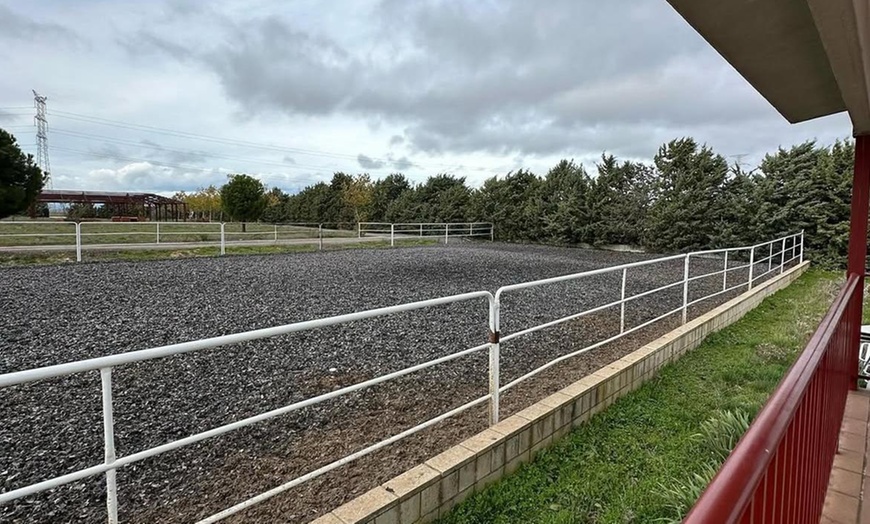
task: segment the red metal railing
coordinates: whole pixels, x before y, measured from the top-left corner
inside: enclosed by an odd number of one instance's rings
[[[858,346],[853,337],[859,327],[863,289],[860,275],[852,275],[845,284],[806,348],[790,369],[755,420],[684,521],[688,524],[735,523],[819,523],[847,397],[857,365],[853,355]]]

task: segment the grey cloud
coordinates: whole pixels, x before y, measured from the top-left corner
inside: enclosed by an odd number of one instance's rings
[[[167,55],[179,61],[185,61],[194,58],[196,55],[194,51],[185,44],[176,43],[145,30],[140,30],[133,36],[126,36],[117,39],[118,43],[126,50],[128,54],[136,58],[142,58],[146,55],[163,54]]]
[[[170,19],[179,16],[189,17],[190,16],[201,16],[205,13],[213,13],[208,3],[195,0],[171,0],[166,3],[168,9],[166,16]]]
[[[244,24],[232,30],[226,44],[202,55],[201,60],[216,72],[229,96],[246,102],[242,105],[261,104],[267,107],[306,108],[306,114],[326,114],[337,110],[344,100],[346,91],[359,72],[360,65],[348,52],[327,38],[309,34],[295,29],[277,17],[272,16],[258,21],[254,27]]]
[[[606,126],[566,126],[544,125],[525,129],[506,126],[488,129],[484,134],[472,129],[462,133],[445,134],[423,128],[415,129],[416,143],[421,151],[445,153],[449,152],[464,153],[486,150],[499,155],[507,155],[517,151],[530,152],[537,154],[578,154],[573,152],[593,152],[594,156],[605,149],[616,155],[633,158],[647,158],[654,154],[658,146],[668,139],[685,134],[672,128],[655,130],[635,125],[615,124]]]
[[[385,166],[385,162],[381,160],[376,160],[369,157],[363,154],[359,154],[357,157],[357,160],[360,166],[364,169],[380,169]]]
[[[404,156],[400,158],[391,162],[392,167],[399,171],[404,171],[410,168],[415,165],[406,157]]]
[[[51,43],[61,40],[67,43],[84,44],[83,40],[74,32],[61,25],[49,22],[38,22],[15,12],[5,6],[0,5],[0,40],[5,39],[36,41],[44,40]]]
[[[229,32],[234,30],[235,26],[229,17],[225,17],[215,10],[212,4],[195,0],[167,0],[156,16],[137,31],[116,37],[116,41],[133,59],[149,59],[156,55],[168,56],[180,62],[202,60],[203,56],[201,39],[206,32],[195,29],[204,26]]]
[[[297,164],[296,160],[293,158],[289,156],[284,156],[283,161],[285,163],[293,165]]]
[[[383,123],[401,126],[405,136],[393,135],[389,146],[406,145],[409,151],[436,154],[481,152],[530,155],[581,154],[606,149],[617,154],[648,157],[663,140],[702,132],[711,126],[743,128],[742,136],[752,137],[751,125],[760,128],[758,122],[780,123],[780,118],[665,2],[553,0],[547,3],[509,0],[500,3],[381,0],[370,19],[374,36],[367,45],[352,47],[331,36],[310,31],[277,16],[238,18],[209,13],[226,34],[183,46],[176,33],[142,38],[140,42],[179,60],[192,60],[216,74],[227,95],[252,116],[279,110],[292,115],[320,116],[336,114],[356,116],[375,126]],[[358,161],[366,170],[384,166],[362,154]],[[192,57],[187,49],[202,49]]]

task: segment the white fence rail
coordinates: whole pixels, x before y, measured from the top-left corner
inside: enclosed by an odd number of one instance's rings
[[[445,244],[449,242],[449,238],[470,237],[484,237],[494,241],[494,227],[492,223],[478,222],[430,223],[395,223],[361,222],[358,226],[358,237],[369,236],[390,237],[391,246],[395,245],[396,240],[420,238],[443,238]]]
[[[389,238],[391,247],[399,240],[414,238],[443,238],[445,243],[452,237],[481,237],[494,238],[493,225],[489,223],[358,223],[354,229],[341,229],[340,224],[318,223],[287,223],[271,224],[251,222],[243,232],[240,223],[199,222],[118,222],[100,221],[78,222],[40,221],[0,221],[0,249],[11,248],[18,251],[29,250],[75,251],[77,261],[82,262],[82,250],[91,247],[109,249],[174,247],[191,248],[209,246],[220,247],[220,255],[225,255],[227,245],[282,243],[310,241],[323,249],[324,239],[376,237]]]
[[[560,362],[596,348],[678,313],[685,324],[689,307],[719,295],[745,287],[751,289],[757,281],[772,273],[783,272],[790,263],[804,260],[803,232],[752,246],[696,252],[659,258],[552,278],[504,286],[494,293],[479,291],[318,319],[85,360],[14,372],[0,375],[0,389],[56,377],[98,371],[101,378],[105,457],[103,462],[84,469],[0,493],[0,505],[94,475],[105,474],[108,523],[118,523],[116,470],[129,464],[297,410],[479,352],[488,351],[489,375],[488,393],[388,438],[282,484],[206,518],[201,523],[216,522],[305,482],[480,404],[488,402],[490,424],[498,422],[500,394]],[[121,457],[115,452],[112,382],[113,369],[124,365],[243,342],[455,303],[482,299],[487,301],[489,335],[486,342],[435,359],[252,416],[177,440]],[[530,288],[541,288],[606,273],[621,274],[620,299],[589,309],[503,335],[499,332],[502,298],[507,294]],[[595,313],[618,308],[620,312],[619,332],[608,338],[552,360],[504,385],[500,384],[500,353],[502,345],[525,335]],[[682,288],[682,300],[680,306],[641,324],[626,329],[625,305],[630,302],[674,288]],[[646,266],[684,260],[683,276],[672,283],[631,295],[626,295],[626,281],[630,271],[643,271]],[[692,281],[716,277],[722,275],[722,290],[689,301],[689,286]],[[722,257],[723,269],[690,277],[691,259]],[[748,269],[748,278],[735,281],[733,272]]]

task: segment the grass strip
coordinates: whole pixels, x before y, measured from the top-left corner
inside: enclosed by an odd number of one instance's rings
[[[219,256],[220,247],[192,247],[179,249],[98,250],[83,252],[83,262],[110,261],[140,261]],[[23,253],[0,253],[0,267],[7,266],[60,264],[76,262],[74,251],[55,252],[51,251],[35,252]],[[226,255],[255,255],[312,252],[319,251],[317,243],[297,244],[250,246],[226,246]],[[325,243],[323,251],[389,248],[391,243],[387,241],[369,241],[357,243]],[[395,243],[396,247],[415,247],[435,245],[442,242],[437,239],[403,239]]]
[[[787,288],[775,294],[732,326],[709,336],[700,347],[663,369],[659,375],[577,429],[515,473],[471,497],[439,521],[443,524],[512,523],[617,523],[678,522],[731,448],[746,427],[739,427],[755,415],[807,341],[836,295],[841,280],[837,274],[811,269]]]

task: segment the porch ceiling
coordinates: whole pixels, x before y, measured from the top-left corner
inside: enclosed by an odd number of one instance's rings
[[[794,123],[848,110],[856,134],[870,134],[870,0],[667,0],[671,5],[763,96],[789,121]]]

